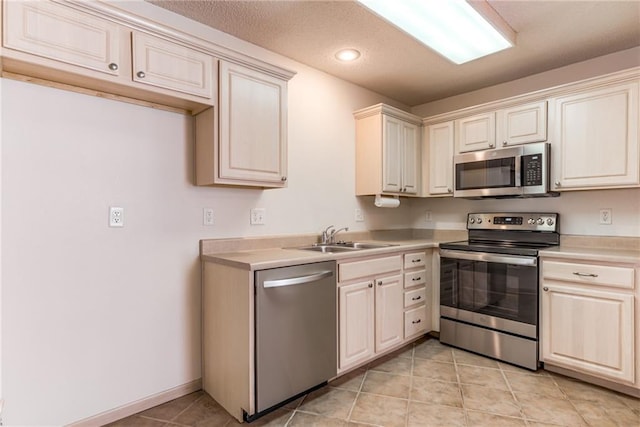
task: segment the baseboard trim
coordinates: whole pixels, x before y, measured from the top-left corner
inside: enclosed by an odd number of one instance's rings
[[[98,425],[104,425],[122,419],[172,400],[202,389],[202,379],[198,379],[193,381],[147,397],[81,420],[67,425],[70,427],[94,427]]]

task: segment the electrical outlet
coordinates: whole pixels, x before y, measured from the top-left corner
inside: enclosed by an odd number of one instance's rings
[[[255,208],[250,210],[250,224],[253,225],[264,225],[266,221],[266,209],[262,208]]]
[[[599,223],[603,225],[608,225],[612,224],[612,209],[610,208],[604,208],[599,210]]]
[[[214,224],[214,213],[212,208],[203,208],[203,225],[208,226],[213,226]]]
[[[354,213],[355,221],[358,222],[362,222],[364,221],[364,217],[363,213],[361,209],[355,209],[355,215]]]
[[[425,211],[425,221],[427,222],[431,222],[432,220],[432,212],[430,211]]]
[[[109,227],[124,227],[124,208],[120,207],[110,207],[109,214]]]

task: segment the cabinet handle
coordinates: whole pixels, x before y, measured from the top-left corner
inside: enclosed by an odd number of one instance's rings
[[[282,183],[283,182],[287,181],[287,177],[286,176],[282,176],[281,179]]]
[[[414,263],[418,263],[422,261],[421,259],[415,259],[410,262]]]
[[[421,279],[421,277],[416,277],[418,278],[412,278],[412,281],[420,281]]]
[[[598,277],[598,274],[588,273],[573,272],[572,274],[581,277],[590,277],[594,278]]]
[[[452,189],[451,188],[447,188],[447,192],[450,193],[452,193]]]
[[[489,143],[489,147],[492,148],[496,145],[493,143]]]
[[[108,66],[109,69],[113,71],[119,70],[118,69],[118,65],[115,63],[110,63]]]
[[[549,289],[548,287],[543,287],[543,289],[546,293]]]
[[[555,181],[555,183],[554,183],[556,187],[561,187],[561,183],[559,181]]]
[[[412,321],[412,324],[416,324],[421,323],[421,319],[416,320]]]
[[[369,288],[372,288],[373,287],[373,283],[370,282],[368,285]]]
[[[502,145],[505,146],[507,145],[507,141],[505,141],[507,140],[503,141]]]
[[[138,71],[140,72],[136,72],[138,73],[136,74],[138,78],[145,78],[146,76],[146,74],[142,71]]]
[[[379,281],[377,282],[378,286],[382,286],[382,281]]]
[[[416,296],[418,297],[413,297],[412,300],[416,301],[421,299],[421,296]]]

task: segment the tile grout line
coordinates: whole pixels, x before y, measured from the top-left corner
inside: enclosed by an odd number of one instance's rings
[[[408,427],[409,421],[409,410],[411,403],[412,394],[413,388],[413,379],[414,381],[413,373],[414,369],[415,351],[416,346],[415,341],[412,346],[411,353],[411,361],[410,374],[408,399],[407,408],[405,415],[405,427]]]
[[[468,414],[468,410],[466,407],[464,394],[462,391],[462,384],[455,355],[455,351],[451,348],[448,350],[451,351],[451,355],[456,375],[456,379],[458,387],[458,390],[460,394],[462,404],[463,414],[466,426],[471,426]]]
[[[354,400],[348,413],[345,421],[350,423],[352,414],[359,397],[365,381],[368,373],[369,371],[369,366],[368,363],[362,379],[358,388],[355,399]]]
[[[526,426],[528,424],[527,418],[525,415],[524,410],[521,403],[517,397],[509,380],[505,371],[502,367],[500,363],[498,363],[499,368],[502,376],[514,401],[515,401],[518,406],[520,416],[519,418],[523,420]]]

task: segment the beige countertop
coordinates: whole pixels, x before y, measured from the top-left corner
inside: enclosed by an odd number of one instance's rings
[[[390,244],[394,246],[371,249],[365,249],[347,252],[323,253],[293,248],[268,248],[264,249],[202,254],[201,259],[207,262],[212,262],[249,270],[257,270],[309,263],[331,260],[338,260],[383,255],[389,253],[393,253],[431,248],[437,248],[440,240],[428,239],[410,239],[412,240],[384,241],[370,241],[378,243]]]
[[[579,261],[620,262],[625,263],[640,263],[640,250],[632,249],[623,249],[595,247],[580,247],[562,245],[542,250],[538,253],[541,258],[570,258]]]

